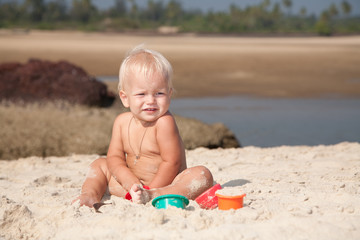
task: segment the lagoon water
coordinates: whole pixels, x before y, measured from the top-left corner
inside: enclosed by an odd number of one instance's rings
[[[360,99],[339,99],[335,98],[325,99],[279,99],[263,98],[241,97],[226,97],[222,98],[200,98],[172,99],[171,108],[172,113],[187,117],[195,118],[208,123],[223,122],[236,136],[242,146],[251,146],[268,147],[284,145],[316,145],[323,144],[325,145],[334,144],[345,141],[360,142]]]
[[[269,147],[285,145],[318,145],[322,144],[327,145],[334,144],[345,141],[356,142],[360,142],[360,99],[334,98],[304,99],[298,99],[260,98],[244,96],[234,96],[230,97],[192,98],[176,98],[172,100],[170,109],[172,113],[187,117],[194,118],[209,123],[222,122],[235,134],[242,146],[250,146]],[[97,76],[101,81],[118,81],[118,76]]]

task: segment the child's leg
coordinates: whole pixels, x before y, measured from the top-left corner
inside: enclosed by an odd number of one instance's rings
[[[146,190],[136,185],[132,187],[130,192],[132,196],[134,202],[140,203],[144,203],[158,196],[168,194],[177,194],[182,195],[188,198],[193,200],[202,193],[208,189],[213,186],[213,177],[210,171],[206,167],[200,166],[196,166],[198,167],[189,168],[180,173],[169,186],[161,188]]]
[[[100,158],[91,163],[85,180],[82,186],[81,192],[80,196],[73,201],[80,200],[80,205],[85,205],[93,208],[93,204],[99,202],[104,194],[107,188],[109,180],[108,181],[106,159]]]

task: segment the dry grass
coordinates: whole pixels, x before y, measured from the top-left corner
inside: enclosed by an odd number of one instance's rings
[[[0,159],[15,159],[28,156],[62,156],[77,153],[89,154],[93,153],[100,154],[106,154],[111,134],[112,124],[116,116],[119,112],[113,109],[106,109],[90,108],[79,106],[71,106],[66,103],[58,103],[34,104],[22,106],[6,103],[0,104],[0,137]]]
[[[77,105],[74,106],[65,102],[34,104],[27,104],[17,105],[5,102],[0,103],[0,146],[0,159],[9,160],[23,157],[36,156],[46,157],[49,156],[65,156],[73,154],[93,154],[106,155],[111,136],[112,125],[117,115],[126,110],[118,99],[112,108],[93,108]],[[238,147],[238,143],[233,134],[224,125],[219,123],[210,125],[194,119],[190,119],[178,116],[175,116],[179,129],[181,135],[184,141],[185,148],[191,149],[199,147]]]

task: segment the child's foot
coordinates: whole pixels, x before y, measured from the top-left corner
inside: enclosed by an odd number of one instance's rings
[[[77,201],[80,200],[80,206],[84,206],[83,205],[90,207],[93,207],[93,203],[94,204],[98,202],[99,202],[95,193],[93,196],[93,194],[85,193],[81,193],[80,196],[79,196],[72,201],[72,204]]]
[[[150,199],[149,191],[145,189],[140,185],[139,184],[135,184],[131,187],[130,192],[130,194],[132,198],[132,201],[135,203],[144,204],[151,200]]]

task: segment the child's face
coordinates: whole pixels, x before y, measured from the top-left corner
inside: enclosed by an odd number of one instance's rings
[[[120,90],[120,97],[125,107],[130,107],[130,111],[133,113],[136,118],[142,121],[151,122],[155,121],[167,112],[169,108],[172,91],[173,90],[169,89],[168,82],[162,75],[156,72],[148,77],[141,73],[136,72],[134,73],[130,73],[129,77],[124,86],[124,90]]]

